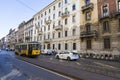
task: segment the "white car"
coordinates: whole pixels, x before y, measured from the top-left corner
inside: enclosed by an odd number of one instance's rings
[[[42,50],[42,54],[46,54],[50,55],[54,53],[52,53],[52,50],[48,49],[44,49],[46,50]]]
[[[69,52],[62,52],[55,55],[55,58],[60,59],[75,60],[79,59],[79,57],[78,53],[72,52],[67,51]]]

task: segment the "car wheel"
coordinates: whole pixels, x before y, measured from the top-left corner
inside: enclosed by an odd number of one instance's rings
[[[70,61],[72,59],[69,57],[67,57],[67,60]]]

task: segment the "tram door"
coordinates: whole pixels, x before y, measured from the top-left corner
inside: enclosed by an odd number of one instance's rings
[[[32,44],[29,44],[28,47],[28,55],[31,56],[32,54]]]

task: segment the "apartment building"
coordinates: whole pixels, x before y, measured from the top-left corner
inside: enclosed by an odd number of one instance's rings
[[[81,50],[80,54],[81,52],[84,56],[85,55],[91,56],[91,52],[92,54],[95,53],[96,55],[99,49],[99,34],[98,36],[99,32],[98,17],[98,11],[97,0],[81,0],[80,5],[81,10],[80,13],[80,19],[81,17],[80,24],[80,31],[81,29],[80,33],[81,45]]]
[[[18,37],[19,35],[18,39],[18,43],[24,42],[24,31],[25,21],[23,21],[18,27]]]
[[[18,30],[16,29],[11,29],[10,28],[9,33],[6,37],[7,39],[6,40],[7,48],[12,49],[14,49],[15,45],[18,41],[17,40]]]
[[[31,18],[31,19],[26,22],[25,21],[24,30],[24,42],[29,42],[33,41],[33,22],[34,18]]]
[[[105,56],[107,56],[112,57],[110,56],[115,55],[116,55],[120,54],[120,40],[119,42],[120,38],[120,0],[111,0],[113,1],[109,0],[98,0],[98,11],[99,21],[99,25],[100,35],[99,33],[100,39],[100,45],[99,49],[103,52],[100,52],[105,54]]]
[[[60,51],[70,50],[71,51],[75,51],[79,52],[80,50],[80,16],[80,0],[55,0],[39,12],[33,16],[34,18],[34,40],[38,40],[41,44],[42,45],[42,49],[54,49]]]

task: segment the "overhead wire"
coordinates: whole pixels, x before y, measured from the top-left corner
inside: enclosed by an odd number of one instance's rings
[[[26,7],[35,12],[37,12],[37,11],[29,6],[23,2],[19,0],[16,0],[16,1]]]

